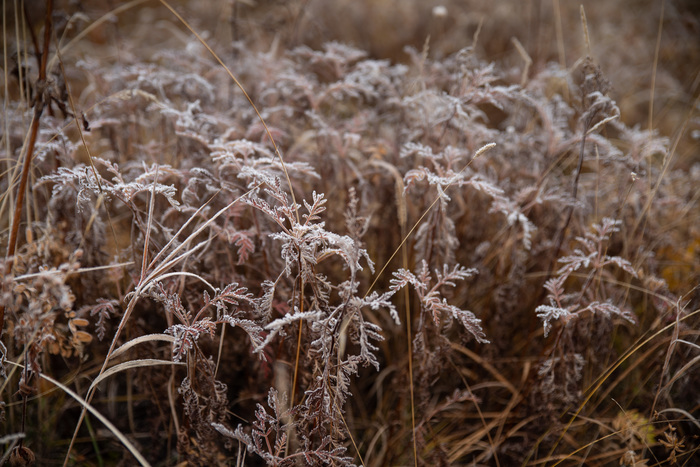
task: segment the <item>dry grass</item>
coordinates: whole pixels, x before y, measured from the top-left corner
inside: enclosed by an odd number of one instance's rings
[[[698,455],[700,265],[699,24],[692,2],[633,2],[624,9],[610,2],[586,2],[585,10],[565,2],[350,1],[326,2],[134,2],[116,6],[109,2],[6,5],[3,20],[3,110],[1,156],[0,243],[7,253],[2,260],[2,461],[15,465],[149,465],[694,465]]]

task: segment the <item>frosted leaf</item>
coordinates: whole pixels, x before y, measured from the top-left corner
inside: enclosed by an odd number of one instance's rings
[[[543,320],[544,332],[544,336],[547,337],[552,327],[551,321],[558,320],[558,319],[567,318],[570,314],[568,310],[559,307],[546,305],[540,305],[535,310],[538,317]]]

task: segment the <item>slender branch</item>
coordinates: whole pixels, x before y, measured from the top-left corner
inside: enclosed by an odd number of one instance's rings
[[[47,59],[49,53],[49,49],[52,26],[52,0],[47,0],[43,49],[41,56],[38,79],[36,85],[37,90],[34,111],[30,128],[30,135],[26,149],[23,167],[15,205],[5,261],[4,275],[10,274],[14,262],[12,258],[15,253],[21,215],[28,178],[37,137],[40,119],[46,105],[45,95]],[[0,338],[4,328],[5,304],[0,304]]]

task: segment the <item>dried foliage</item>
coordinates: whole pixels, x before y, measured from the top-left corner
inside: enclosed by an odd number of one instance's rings
[[[4,92],[0,245],[15,253],[0,260],[4,320],[0,344],[2,460],[17,463],[115,464],[121,457],[167,465],[538,465],[563,460],[588,465],[691,464],[698,455],[698,320],[700,265],[698,123],[696,89],[681,89],[687,101],[674,134],[656,129],[618,103],[618,70],[609,70],[588,50],[564,67],[546,52],[517,64],[489,59],[497,37],[489,25],[449,49],[459,25],[474,29],[451,1],[431,9],[402,53],[382,58],[377,45],[317,39],[312,33],[334,23],[325,6],[293,1],[284,7],[268,2],[230,2],[221,15],[231,20],[231,37],[214,28],[197,1],[183,5],[184,16],[208,46],[189,33],[162,1],[158,8],[55,10],[47,80],[39,81],[29,34],[48,26],[28,11],[6,12],[27,21],[8,25]],[[35,103],[46,107],[38,128],[27,198],[18,204],[16,191]],[[18,205],[21,218],[16,250],[10,248],[12,213]],[[112,421],[107,431],[86,416],[86,404]],[[264,25],[289,24],[268,37]],[[420,16],[421,6],[406,1],[406,10]],[[382,1],[366,9],[380,12],[392,2]],[[231,79],[229,69],[246,90],[244,95]],[[669,1],[671,19],[682,6]],[[54,379],[73,391],[54,390]]]

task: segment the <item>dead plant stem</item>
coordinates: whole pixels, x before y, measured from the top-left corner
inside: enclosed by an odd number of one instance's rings
[[[45,94],[42,89],[46,86],[46,72],[52,25],[52,12],[53,0],[47,0],[46,10],[43,51],[41,55],[35,106],[30,129],[30,135],[25,153],[24,163],[17,195],[8,245],[5,261],[5,267],[4,276],[11,273],[13,262],[12,258],[15,253],[21,215],[34,149],[38,135],[40,119],[46,105]],[[0,304],[0,338],[2,335],[4,324],[5,304]]]

